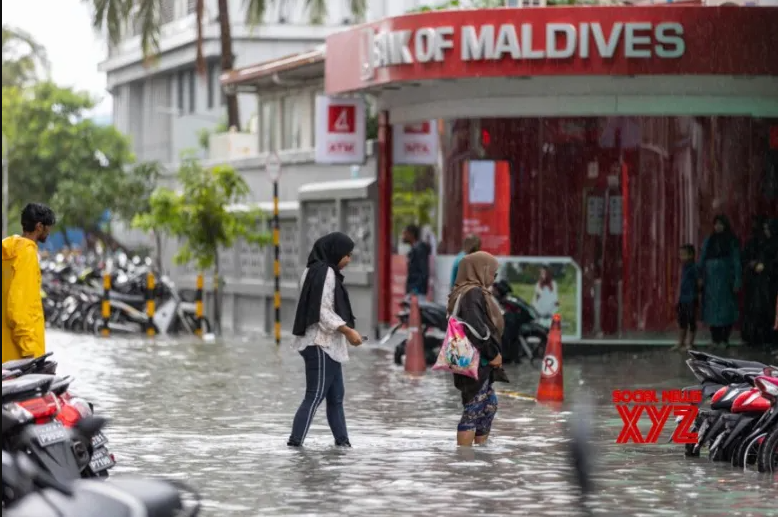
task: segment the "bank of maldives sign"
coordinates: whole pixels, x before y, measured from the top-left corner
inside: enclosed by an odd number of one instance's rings
[[[316,126],[315,157],[317,163],[330,164],[355,164],[364,163],[366,156],[365,150],[366,128],[366,110],[364,100],[360,98],[336,98],[320,95],[316,99],[316,113],[315,122]]]
[[[457,61],[464,67],[473,62],[494,62],[509,59],[525,62],[561,63],[565,60],[574,60],[584,67],[587,60],[603,61],[622,57],[630,60],[675,59],[682,57],[686,49],[683,26],[676,22],[617,22],[610,24],[595,22],[565,23],[529,23],[514,23],[427,27],[412,29],[377,32],[371,27],[363,28],[360,34],[361,80],[372,81],[377,69],[400,65],[427,64]]]

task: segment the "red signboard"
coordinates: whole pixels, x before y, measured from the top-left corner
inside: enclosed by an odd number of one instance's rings
[[[391,292],[390,303],[391,321],[397,322],[396,314],[400,311],[400,304],[404,299],[406,292],[407,268],[407,255],[396,254],[391,256]]]
[[[482,250],[497,255],[510,255],[510,167],[507,161],[473,160],[464,164],[463,185],[463,235],[474,234],[480,237]]]
[[[328,131],[331,133],[348,134],[356,132],[355,124],[356,116],[356,110],[355,106],[349,105],[340,105],[332,104],[328,106]]]
[[[778,60],[774,57],[778,44],[778,9],[768,7],[718,8],[698,6],[561,7],[538,9],[494,9],[438,11],[393,17],[328,36],[325,66],[326,90],[328,94],[350,92],[373,86],[406,81],[490,77],[654,75],[735,75],[778,76]]]

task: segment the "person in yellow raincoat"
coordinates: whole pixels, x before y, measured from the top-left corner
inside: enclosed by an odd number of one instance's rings
[[[38,256],[38,243],[45,242],[56,219],[53,210],[46,205],[35,203],[30,203],[24,207],[21,216],[23,235],[10,236],[2,240],[2,362],[29,357],[39,357],[45,353],[45,324],[41,293],[41,273]]]

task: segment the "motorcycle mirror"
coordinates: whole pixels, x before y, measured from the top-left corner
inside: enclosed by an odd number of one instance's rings
[[[90,439],[102,430],[108,422],[106,418],[95,416],[89,416],[91,417],[86,417],[78,421],[75,427],[77,431]]]

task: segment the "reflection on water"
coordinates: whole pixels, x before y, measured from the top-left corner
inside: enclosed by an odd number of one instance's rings
[[[323,412],[319,413],[303,450],[289,450],[285,445],[293,414],[303,394],[302,361],[288,346],[278,350],[271,341],[257,338],[232,340],[222,343],[110,340],[48,332],[49,345],[60,364],[60,371],[77,377],[72,390],[94,401],[99,411],[112,419],[108,435],[119,463],[114,473],[136,473],[185,479],[203,492],[207,516],[295,515],[522,515],[543,516],[580,514],[568,458],[566,420],[571,414],[502,395],[490,446],[466,450],[456,449],[454,437],[460,410],[458,395],[447,376],[430,373],[421,379],[410,379],[394,365],[388,351],[365,347],[354,352],[347,368],[347,415],[353,450],[335,449]],[[677,444],[615,445],[622,423],[609,401],[611,389],[677,387],[693,383],[680,356],[661,353],[634,358],[626,355],[570,360],[565,366],[566,394],[586,393],[596,401],[594,434],[596,491],[589,502],[593,515],[687,515],[691,516],[766,515],[775,509],[778,481],[770,476],[737,472],[728,466],[684,458]],[[524,367],[511,370],[512,390],[534,392],[539,374]]]

